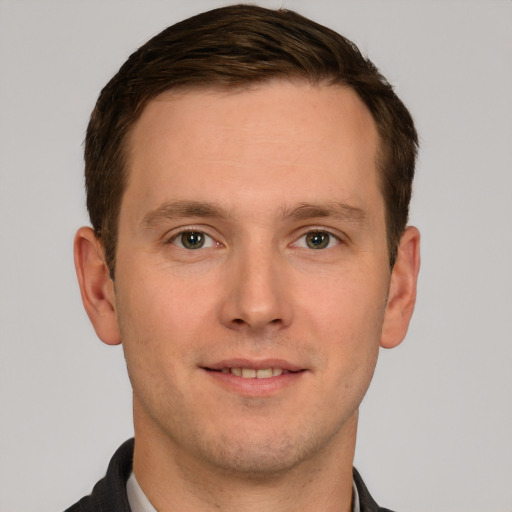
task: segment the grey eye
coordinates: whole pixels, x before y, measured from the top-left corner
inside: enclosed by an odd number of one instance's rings
[[[314,230],[306,233],[299,237],[292,245],[294,247],[316,250],[323,249],[330,249],[340,244],[341,240],[335,235],[327,231],[319,230]]]
[[[313,249],[323,249],[329,246],[330,240],[331,238],[329,234],[325,232],[311,232],[305,235],[305,241],[308,248]]]
[[[184,231],[176,236],[172,242],[176,246],[186,249],[191,250],[199,249],[209,247],[213,247],[215,243],[213,239],[208,235],[203,232],[199,231]]]
[[[184,247],[188,249],[197,249],[203,247],[204,243],[204,237],[203,233],[197,232],[185,232],[187,233],[182,233],[181,237],[181,241]]]

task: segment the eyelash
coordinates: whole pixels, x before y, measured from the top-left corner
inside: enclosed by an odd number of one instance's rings
[[[204,248],[208,248],[216,246],[221,246],[222,244],[214,239],[213,237],[202,230],[198,229],[188,228],[190,229],[185,229],[173,235],[166,243],[169,244],[174,245],[182,249],[189,250],[196,250]],[[188,234],[189,235],[195,234],[203,238],[203,244],[195,248],[189,247],[185,247],[183,244],[183,237]],[[181,244],[175,243],[177,241],[181,241]],[[205,247],[204,243],[209,244]]]
[[[201,229],[187,228],[173,235],[166,243],[173,245],[186,250],[197,250],[205,248],[219,247],[223,245]],[[290,246],[313,250],[321,250],[328,249],[333,247],[333,242],[335,242],[335,246],[342,243],[342,239],[330,231],[323,228],[313,228],[305,232],[294,241]],[[194,234],[203,239],[203,243],[196,247],[186,247],[183,242],[183,238],[186,234],[190,235]],[[327,237],[327,242],[325,243],[325,239],[320,238],[317,248],[310,246],[306,238],[311,235]],[[303,244],[299,242],[304,239],[305,240]],[[326,246],[321,246],[324,242]]]
[[[340,244],[342,242],[341,238],[328,230],[321,228],[311,229],[304,233],[291,245],[294,246],[312,250],[322,250],[332,248],[332,242],[335,242],[335,246]],[[306,239],[309,235],[322,235],[328,237],[328,241],[325,247],[312,247],[308,246],[307,241],[303,245],[299,245],[299,243],[302,239]]]

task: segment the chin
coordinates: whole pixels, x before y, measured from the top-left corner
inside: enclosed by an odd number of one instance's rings
[[[235,473],[241,476],[259,479],[290,471],[295,466],[308,457],[315,450],[303,439],[292,439],[286,436],[278,439],[268,436],[264,439],[259,440],[253,439],[249,436],[241,436],[241,439],[231,439],[219,440],[215,446],[202,447],[203,457],[208,458],[211,464],[223,472]]]
[[[287,474],[295,468],[309,461],[313,461],[322,456],[323,447],[328,444],[328,440],[335,436],[335,432],[316,432],[303,428],[296,431],[276,431],[277,429],[263,429],[259,432],[244,430],[219,437],[218,432],[215,438],[206,435],[203,442],[195,448],[201,452],[200,457],[219,471],[237,475],[241,478],[259,480],[279,477],[280,474]]]

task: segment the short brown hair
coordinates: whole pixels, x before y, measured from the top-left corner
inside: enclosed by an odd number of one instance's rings
[[[171,89],[202,87],[239,88],[273,79],[288,79],[347,86],[354,90],[366,105],[375,120],[380,138],[378,161],[380,184],[386,207],[386,224],[390,266],[394,264],[400,239],[407,222],[418,142],[417,135],[411,115],[384,78],[370,60],[364,57],[353,43],[332,30],[289,10],[272,10],[256,6],[234,5],[205,12],[168,27],[133,53],[101,92],[89,122],[85,144],[85,172],[88,210],[94,230],[104,247],[106,262],[113,278],[114,273],[119,211],[127,179],[127,136],[148,102],[163,92]]]

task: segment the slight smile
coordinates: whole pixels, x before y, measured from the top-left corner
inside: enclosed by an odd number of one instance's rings
[[[262,369],[246,368],[234,367],[236,368],[222,368],[221,372],[225,374],[229,374],[230,373],[238,377],[241,377],[245,379],[265,379],[278,376],[284,373],[291,373],[287,370],[284,370],[280,368],[266,368]]]
[[[257,362],[237,359],[237,360],[224,361],[201,367],[220,384],[224,387],[230,390],[239,392],[246,395],[260,395],[272,394],[286,387],[309,372],[305,369],[281,360],[270,360]]]

